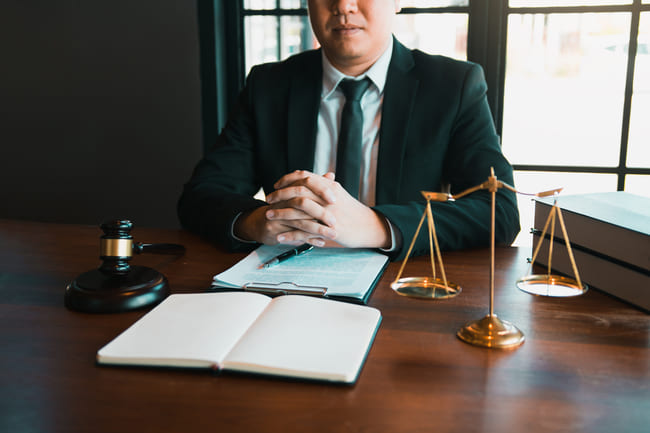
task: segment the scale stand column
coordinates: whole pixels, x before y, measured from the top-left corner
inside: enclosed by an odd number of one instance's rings
[[[495,209],[496,193],[499,185],[492,169],[491,175],[487,182],[482,186],[491,192],[491,233],[490,256],[490,271],[489,275],[490,283],[490,293],[489,314],[481,319],[469,322],[462,327],[457,333],[458,338],[465,342],[473,345],[491,348],[516,348],[524,342],[524,335],[516,326],[504,320],[499,319],[494,312],[494,282],[495,260]]]

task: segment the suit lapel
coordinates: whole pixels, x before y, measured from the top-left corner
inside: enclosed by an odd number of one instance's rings
[[[376,204],[393,203],[398,201],[402,176],[402,163],[404,156],[410,121],[419,81],[409,76],[414,63],[411,52],[394,38],[394,46],[391,60],[388,71],[384,94],[381,123],[377,172],[376,199]]]
[[[419,82],[410,77],[410,71],[415,65],[410,51],[395,39],[391,61],[384,90],[377,173],[376,196],[376,204],[395,202],[398,201],[402,176],[402,166],[409,126]],[[291,77],[288,99],[287,128],[287,166],[289,172],[298,169],[313,170],[319,105],[322,88],[322,59],[320,50],[315,50],[306,55],[288,71]]]
[[[291,81],[288,98],[287,131],[287,162],[289,172],[298,169],[313,170],[316,138],[318,112],[320,103],[320,97],[322,89],[322,78],[321,51],[317,50],[307,53],[302,57],[300,62],[296,62],[290,72],[291,76]]]

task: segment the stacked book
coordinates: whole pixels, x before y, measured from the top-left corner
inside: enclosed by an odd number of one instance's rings
[[[533,252],[541,240],[542,244],[534,263],[544,267],[544,272],[549,263],[549,252],[550,226],[542,240],[541,236],[550,212],[555,202],[561,211],[581,281],[591,288],[596,288],[637,306],[650,313],[650,198],[619,191],[613,192],[558,196],[536,199],[533,233]],[[575,278],[559,219],[556,217],[552,254],[550,262],[552,271]]]

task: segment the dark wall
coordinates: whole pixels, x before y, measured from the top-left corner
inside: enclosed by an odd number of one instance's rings
[[[201,154],[201,110],[198,32],[195,2],[182,0],[120,0],[114,1],[82,0],[37,1],[3,0],[0,6],[0,217],[88,224],[96,224],[106,217],[115,216],[131,218],[136,226],[178,227],[175,205],[183,185]]]

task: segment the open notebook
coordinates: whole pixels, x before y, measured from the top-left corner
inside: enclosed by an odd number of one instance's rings
[[[261,294],[248,292],[222,292],[216,293],[178,294],[171,295],[125,331],[97,352],[98,364],[207,368],[349,383],[355,383],[381,321],[381,313],[375,308],[308,296],[292,295],[273,298]]]

